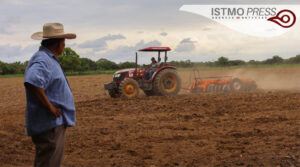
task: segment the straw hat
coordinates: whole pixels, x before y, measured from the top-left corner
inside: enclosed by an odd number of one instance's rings
[[[60,23],[45,23],[43,27],[43,32],[37,32],[33,34],[32,34],[31,38],[37,40],[41,40],[55,38],[59,38],[72,39],[76,38],[76,34],[72,33],[64,33],[64,29],[62,24]]]

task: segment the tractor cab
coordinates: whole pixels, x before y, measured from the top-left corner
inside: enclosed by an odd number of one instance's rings
[[[141,49],[136,52],[135,59],[135,64],[136,64],[135,68],[128,69],[124,69],[116,72],[113,76],[113,81],[104,85],[104,87],[109,93],[111,97],[135,97],[139,94],[139,89],[142,89],[146,95],[150,96],[155,95],[174,95],[178,93],[181,85],[181,81],[176,71],[176,67],[172,66],[167,63],[168,55],[167,57],[167,52],[171,50],[169,47],[146,47],[148,48]],[[138,63],[138,52],[156,52],[158,53],[157,57],[157,61],[154,66],[145,65],[141,68],[139,68]],[[162,62],[161,55],[164,54],[163,60]]]
[[[171,50],[169,47],[146,47],[148,48],[140,49],[139,52],[156,52],[158,53],[157,62],[157,63],[161,64],[162,63],[167,63],[168,58],[167,56],[167,52]],[[165,54],[164,55],[164,60],[165,61],[161,62],[161,53]]]
[[[152,62],[150,65],[144,65],[143,64],[142,69],[144,72],[144,76],[143,74],[144,80],[150,80],[150,83],[153,78],[155,72],[159,71],[163,68],[168,67],[166,66],[172,67],[167,64],[168,57],[167,56],[167,52],[171,50],[169,47],[148,47],[143,49],[137,50],[140,52],[157,52],[157,59],[156,59],[153,57],[151,58],[156,60],[154,61],[157,61],[154,64],[152,59]],[[138,54],[136,51],[136,66],[138,63]],[[161,58],[161,57],[162,53],[164,55],[163,62]],[[136,71],[138,72],[139,70],[137,69]]]

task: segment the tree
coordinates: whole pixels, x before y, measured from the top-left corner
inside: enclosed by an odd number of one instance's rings
[[[118,65],[114,62],[108,60],[104,58],[99,59],[96,63],[97,65],[97,68],[103,70],[107,70],[118,69]]]
[[[216,62],[217,65],[221,66],[225,66],[229,65],[229,59],[225,57],[222,57],[218,58],[218,60]]]
[[[90,59],[86,58],[80,58],[81,63],[81,67],[80,70],[83,71],[93,71],[97,70],[97,66],[96,62],[95,62]]]
[[[64,71],[80,71],[81,67],[81,62],[79,56],[75,51],[68,47],[66,48],[65,48],[61,56],[58,57],[59,60]]]
[[[123,62],[125,63],[121,63],[118,65],[120,69],[131,68],[135,68],[136,67],[136,63],[134,62]]]
[[[299,64],[300,62],[300,55],[296,55],[298,56],[290,58],[287,60],[287,63],[292,64]]]
[[[270,59],[268,59],[262,62],[265,64],[282,64],[284,60],[284,59],[278,56],[274,56]]]
[[[251,60],[246,64],[255,65],[257,65],[261,63],[259,61]]]
[[[229,65],[234,66],[245,65],[246,64],[245,61],[241,60],[232,60],[228,62]]]

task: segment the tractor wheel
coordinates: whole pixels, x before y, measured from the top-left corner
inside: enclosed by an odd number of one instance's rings
[[[109,92],[109,95],[113,98],[119,98],[121,95],[117,89],[111,89],[107,91]]]
[[[122,98],[123,97],[130,98],[137,97],[139,93],[139,86],[137,82],[133,79],[132,79],[129,78],[124,80],[120,83],[119,90],[120,93]]]
[[[230,89],[235,92],[244,90],[245,85],[244,85],[240,79],[236,78],[234,78],[234,79],[230,81]]]
[[[180,91],[181,85],[181,80],[176,71],[171,69],[166,69],[164,70],[159,72],[156,76],[154,80],[153,87],[153,91],[155,94],[156,95],[176,95]]]

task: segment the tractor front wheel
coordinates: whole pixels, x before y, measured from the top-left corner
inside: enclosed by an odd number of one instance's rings
[[[120,83],[119,90],[120,93],[122,98],[123,97],[130,98],[137,97],[139,93],[139,86],[137,82],[133,79],[132,79],[129,78],[124,80]]]

